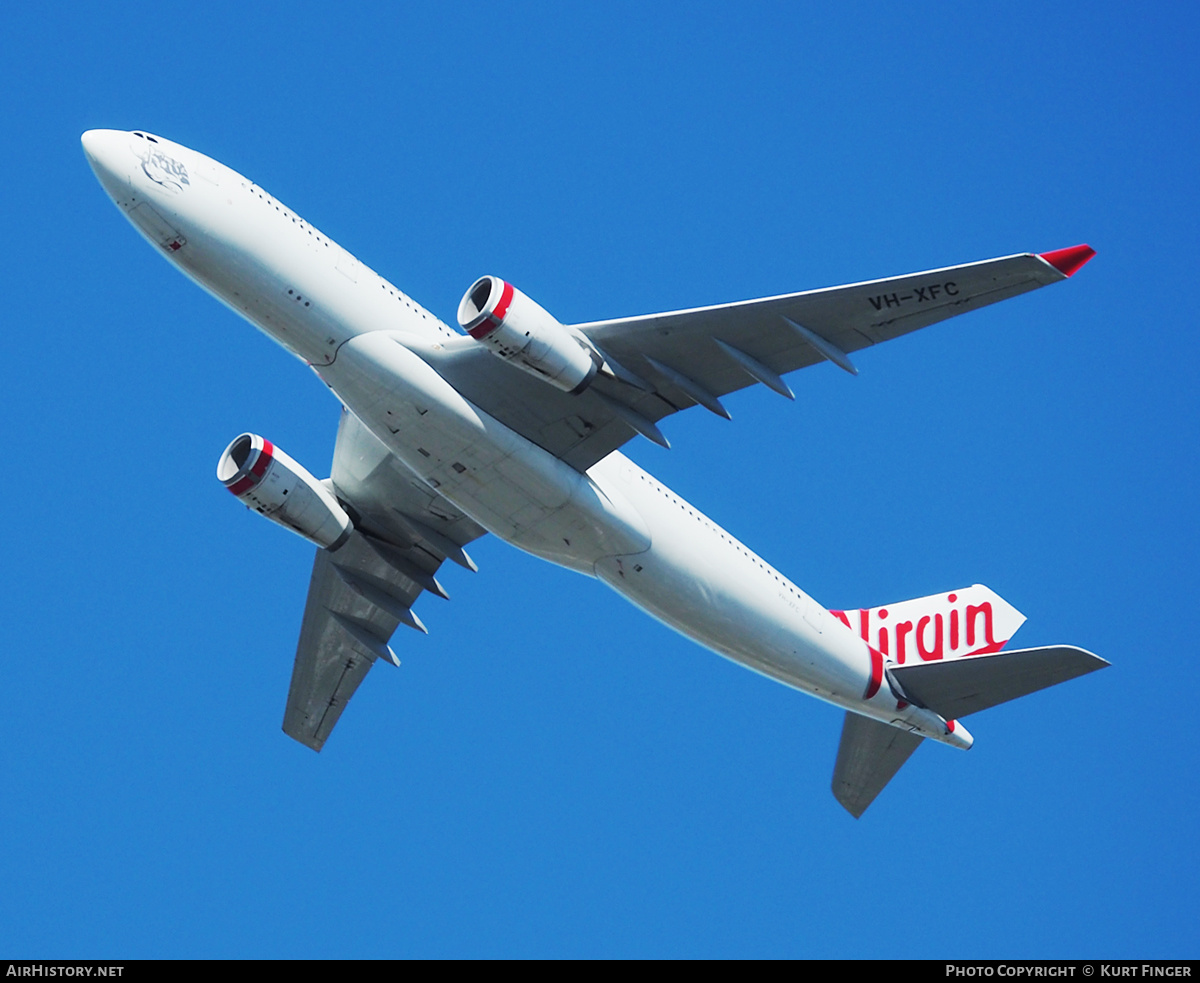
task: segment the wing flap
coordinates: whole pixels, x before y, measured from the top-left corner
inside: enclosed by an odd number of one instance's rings
[[[832,781],[832,790],[837,801],[858,819],[920,744],[923,737],[847,710]]]

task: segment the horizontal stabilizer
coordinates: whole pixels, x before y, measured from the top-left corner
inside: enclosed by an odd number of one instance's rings
[[[855,818],[859,818],[923,740],[921,736],[847,710],[832,782],[832,790],[835,797]]]
[[[931,662],[889,667],[888,671],[912,700],[949,720],[957,719],[1108,666],[1108,662],[1085,650],[1070,646],[1050,646],[983,655],[950,661]]]

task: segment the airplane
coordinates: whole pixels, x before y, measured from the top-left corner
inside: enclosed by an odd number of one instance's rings
[[[245,505],[317,546],[283,723],[285,734],[319,752],[354,692],[376,661],[400,665],[389,642],[399,625],[426,632],[413,604],[424,593],[449,597],[436,575],[445,559],[475,571],[465,546],[486,533],[559,566],[593,577],[671,628],[724,657],[846,710],[831,786],[838,802],[858,819],[924,739],[965,750],[974,742],[960,718],[1109,665],[1090,651],[1065,645],[1003,651],[1024,617],[983,584],[855,611],[828,610],[724,529],[630,460],[618,449],[637,436],[669,448],[661,421],[696,405],[728,420],[722,397],[756,383],[794,399],[784,374],[827,361],[855,375],[852,352],[1072,276],[1096,253],[1087,245],[1010,256],[896,277],[715,306],[566,325],[499,275],[481,276],[463,294],[453,329],[248,178],[213,159],[151,132],[92,129],[81,136],[84,153],[101,185],[136,230],[177,269],[310,366],[343,404],[329,479],[319,480],[272,442],[252,432],[236,436],[218,460],[217,478]]]

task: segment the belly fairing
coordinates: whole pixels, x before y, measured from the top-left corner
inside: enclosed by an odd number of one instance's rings
[[[521,549],[593,577],[595,562],[605,556],[641,553],[651,544],[648,529],[641,516],[617,489],[608,487],[603,475],[595,479],[572,468],[471,404],[392,332],[374,332],[355,337],[343,345],[334,364],[320,369],[322,377],[348,406],[413,473],[489,531]]]

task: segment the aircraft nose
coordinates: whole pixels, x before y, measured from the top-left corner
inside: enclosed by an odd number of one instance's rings
[[[93,159],[104,130],[90,130],[84,132],[81,137],[81,141],[85,154],[89,159]]]
[[[81,142],[85,154],[91,162],[96,163],[111,155],[119,139],[128,136],[120,131],[105,129],[93,129],[82,133]]]
[[[129,134],[122,131],[101,129],[94,129],[85,132],[81,137],[81,142],[85,155],[97,178],[110,196],[115,197],[128,187],[129,156]]]

